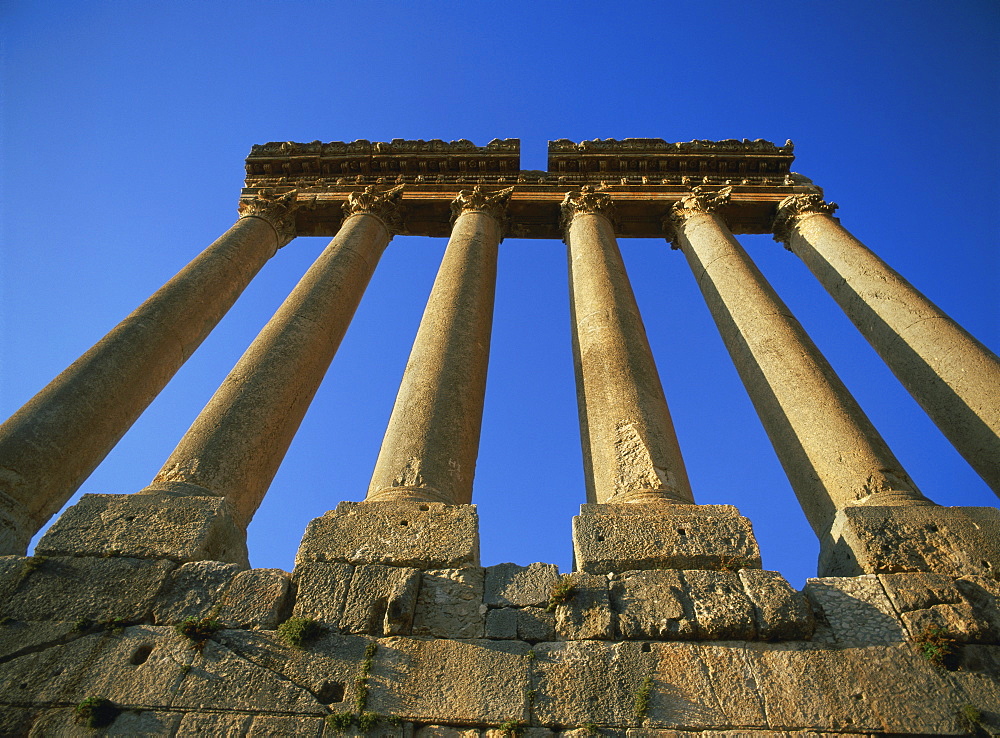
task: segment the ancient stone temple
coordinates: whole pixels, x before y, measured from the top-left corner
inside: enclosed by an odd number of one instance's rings
[[[0,735],[122,735],[619,736],[847,734],[986,734],[1000,732],[1000,510],[940,506],[920,492],[838,376],[741,246],[735,235],[768,233],[801,258],[969,464],[1000,493],[1000,361],[848,231],[816,185],[792,171],[793,149],[760,140],[676,143],[653,139],[550,142],[548,171],[521,171],[518,141],[273,143],[252,147],[236,223],[0,428]],[[568,248],[575,365],[586,483],[573,529],[575,571],[561,575],[548,564],[480,566],[473,485],[488,364],[498,250],[504,237],[562,239]],[[617,238],[661,237],[686,257],[755,408],[821,546],[818,576],[797,592],[776,572],[764,571],[751,524],[733,505],[700,505],[693,494]],[[364,502],[343,502],[306,528],[293,572],[249,568],[245,530],[266,492],[387,246],[395,234],[448,237],[448,245],[420,325]],[[258,271],[297,235],[332,238],[144,489],[128,494],[89,494],[64,512],[27,557],[27,542],[66,502],[229,309]]]

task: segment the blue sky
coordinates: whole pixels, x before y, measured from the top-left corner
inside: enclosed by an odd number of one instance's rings
[[[367,2],[7,2],[0,7],[2,189],[0,276],[0,417],[8,416],[233,223],[249,146],[269,141],[430,139],[521,138],[523,168],[544,169],[547,140],[639,137],[795,140],[796,170],[812,178],[840,208],[841,222],[987,345],[1000,350],[1000,262],[997,230],[1000,6],[993,2],[618,2]],[[501,248],[490,375],[474,501],[480,506],[483,563],[543,561],[570,568],[570,520],[584,496],[570,345],[565,248],[560,242],[508,239]],[[683,257],[660,240],[621,240],[698,502],[736,504],[755,524],[767,568],[781,570],[797,587],[814,572],[817,545],[733,368]],[[363,498],[409,350],[445,241],[398,237],[392,242],[287,458],[249,531],[252,564],[290,569],[304,525],[341,501]],[[924,493],[946,505],[996,505],[997,499],[955,453],[798,259],[764,236],[740,239],[844,380]],[[212,393],[324,245],[325,239],[298,239],[273,258],[222,323],[80,491],[127,494],[148,483]]]

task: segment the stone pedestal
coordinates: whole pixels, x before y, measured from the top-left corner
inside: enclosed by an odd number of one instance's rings
[[[124,495],[110,494],[88,494],[62,514],[38,543],[35,554],[39,556],[129,557],[139,559],[165,559],[181,562],[205,560],[231,562],[249,569],[245,532],[235,523],[228,503],[219,497],[174,495],[168,492]]]
[[[585,504],[581,506],[581,514],[573,518],[573,541],[576,570],[595,574],[646,569],[730,569],[761,569],[760,552],[749,520],[740,515],[736,507],[728,505],[679,505],[668,503],[633,503],[629,504]]]
[[[865,574],[900,572],[932,572],[954,576],[981,575],[994,580],[1000,573],[1000,509],[988,507],[868,506],[864,507],[848,507],[838,511],[832,530],[832,540],[822,542],[819,565],[819,576],[854,576]]]
[[[385,564],[423,569],[479,566],[478,516],[474,505],[449,505],[431,502],[368,502],[341,502],[337,508],[310,522],[303,537],[296,558],[296,566],[311,562],[336,562],[352,564]]]

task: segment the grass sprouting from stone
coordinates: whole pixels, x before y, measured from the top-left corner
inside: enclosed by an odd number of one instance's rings
[[[653,686],[653,677],[647,676],[640,687],[636,690],[634,705],[636,717],[640,719],[644,718],[647,714]]]
[[[334,731],[340,734],[346,733],[349,729],[353,719],[353,714],[348,712],[332,713],[326,717],[326,721],[329,727]]]
[[[175,626],[176,631],[183,636],[191,640],[193,648],[200,652],[204,647],[205,642],[216,633],[223,628],[222,624],[209,618],[202,618],[188,617]]]
[[[278,634],[284,641],[294,648],[302,650],[322,635],[324,629],[320,623],[312,619],[292,616],[278,626]]]
[[[563,604],[571,599],[575,593],[575,585],[573,579],[568,575],[564,575],[556,582],[551,591],[548,605],[546,610],[553,613],[558,605]]]
[[[122,711],[115,703],[103,697],[91,696],[80,702],[75,708],[76,720],[86,723],[87,727],[95,729],[110,726]]]
[[[921,634],[914,639],[914,643],[917,645],[925,659],[937,667],[951,668],[958,653],[958,643],[944,628],[936,626],[928,626]]]

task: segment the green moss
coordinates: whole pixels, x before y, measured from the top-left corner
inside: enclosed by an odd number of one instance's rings
[[[361,732],[366,733],[374,729],[380,718],[378,714],[374,712],[361,712],[358,717],[358,725]]]
[[[634,697],[634,707],[637,718],[641,719],[646,716],[648,709],[653,686],[653,677],[647,676],[640,687],[636,691]]]
[[[591,722],[585,722],[581,727],[585,730],[591,735],[600,735],[600,729],[595,723]]]
[[[308,645],[322,636],[324,629],[320,623],[312,619],[307,618],[291,617],[279,625],[277,631],[279,636],[292,647],[300,650],[305,649]]]
[[[90,728],[100,728],[110,726],[122,711],[114,702],[102,697],[92,696],[85,699],[76,706],[75,711],[77,720],[84,723]]]
[[[498,729],[503,735],[518,736],[525,730],[522,725],[515,721],[508,721],[498,725]]]
[[[175,626],[175,630],[181,635],[191,640],[196,643],[201,643],[210,638],[217,632],[223,628],[222,624],[214,620],[207,618],[202,618],[188,617]],[[114,624],[117,621],[109,621]]]
[[[341,734],[346,733],[349,729],[353,719],[352,713],[334,713],[327,716],[326,721],[329,727],[334,731]]]

